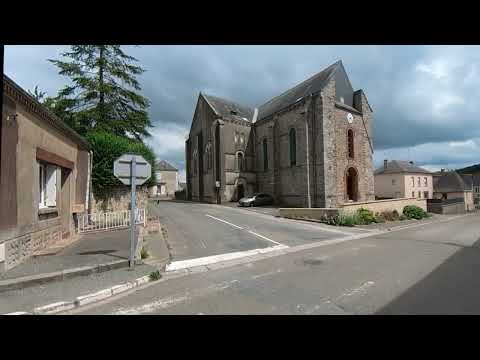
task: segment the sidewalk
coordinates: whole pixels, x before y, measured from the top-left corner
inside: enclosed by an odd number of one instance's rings
[[[112,262],[118,260],[128,260],[130,247],[129,230],[120,230],[107,232],[88,234],[82,237],[69,246],[55,253],[32,257],[23,263],[0,275],[0,280],[11,279],[15,278],[59,271],[67,269]]]
[[[80,297],[118,285],[132,282],[153,272],[158,270],[162,271],[169,260],[169,255],[161,232],[150,231],[152,227],[148,227],[144,233],[144,242],[139,245],[146,244],[150,255],[144,264],[140,260],[133,270],[128,267],[128,260],[130,248],[129,230],[121,230],[88,234],[63,249],[57,249],[55,253],[45,252],[45,255],[33,257],[0,276],[0,314],[22,311],[30,312],[37,307],[59,302],[71,302]],[[43,282],[42,277],[61,274]],[[69,276],[60,276],[66,272]],[[13,287],[8,288],[11,282]]]

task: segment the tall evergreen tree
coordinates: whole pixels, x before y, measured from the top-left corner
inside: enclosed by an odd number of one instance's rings
[[[59,74],[69,77],[73,83],[62,88],[56,97],[49,99],[54,104],[48,104],[51,109],[77,131],[83,135],[93,130],[101,130],[113,133],[120,136],[127,136],[140,140],[151,135],[148,130],[152,125],[146,110],[149,105],[149,100],[138,93],[142,89],[135,76],[142,74],[145,70],[135,64],[138,60],[124,53],[119,45],[72,45],[70,51],[60,54],[70,60],[65,61],[48,59],[59,68]]]

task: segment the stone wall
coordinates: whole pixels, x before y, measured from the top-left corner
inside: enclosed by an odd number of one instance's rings
[[[129,186],[122,186],[101,194],[95,193],[94,192],[92,202],[92,213],[103,212],[108,212],[126,210],[130,210],[130,204],[131,190]],[[149,189],[145,186],[137,187],[136,192],[136,204],[137,208],[146,208],[148,201]]]
[[[386,211],[390,211],[397,210],[398,214],[403,214],[403,208],[408,205],[414,205],[419,207],[426,211],[427,211],[427,203],[426,199],[406,198],[400,198],[398,199],[378,200],[374,201],[358,202],[351,203],[343,205],[339,207],[343,212],[348,213],[352,213],[356,212],[359,208],[365,208],[370,210],[374,213]]]
[[[18,265],[33,255],[34,253],[61,242],[62,232],[62,228],[59,217],[48,220],[41,221],[36,227],[36,231],[13,238],[0,245],[2,248],[2,252],[4,255],[4,261],[3,266],[0,266],[0,272],[8,270]],[[2,259],[0,259],[0,264],[2,264]]]
[[[297,219],[316,220],[320,220],[324,217],[329,217],[334,216],[339,214],[339,208],[280,208],[278,211],[279,216],[286,218]]]

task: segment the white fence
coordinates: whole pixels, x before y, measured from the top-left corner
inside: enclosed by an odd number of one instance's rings
[[[130,220],[131,210],[125,210],[123,211],[101,213],[97,213],[82,215],[78,217],[78,232],[83,233],[99,231],[104,231],[129,227],[130,225]],[[140,224],[146,225],[146,216],[145,209],[135,209],[135,224],[139,225]]]

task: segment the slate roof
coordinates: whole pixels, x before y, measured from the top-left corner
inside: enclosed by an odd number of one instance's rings
[[[445,172],[442,176],[440,176],[434,184],[434,192],[460,192],[468,190],[472,190],[473,179],[471,175],[461,175],[457,173],[459,172],[453,171]]]
[[[337,68],[342,65],[341,61],[337,61],[337,62],[329,66],[325,69],[299,84],[278,96],[277,96],[260,106],[258,118],[259,120],[269,116],[293,104],[303,97],[319,91],[326,85]]]
[[[217,112],[220,116],[228,118],[239,119],[245,120],[251,122],[254,114],[254,110],[247,106],[239,104],[230,100],[202,93],[203,96],[207,101]],[[234,112],[235,114],[231,113]]]
[[[37,100],[5,74],[3,74],[3,94],[7,94],[7,87],[9,87],[15,91],[24,98],[27,102],[26,106],[29,111],[36,112],[35,110],[38,110],[37,114],[42,121],[45,121],[65,135],[86,150],[90,150],[91,146],[86,139],[81,136],[74,130]],[[17,98],[16,102],[20,102]]]
[[[155,170],[160,171],[179,171],[165,160],[159,160],[155,165]]]
[[[457,170],[458,173],[463,174],[472,174],[473,176],[473,184],[476,186],[480,186],[480,164],[476,164],[471,166],[460,169]]]
[[[413,164],[407,161],[396,160],[392,160],[387,162],[387,168],[385,169],[383,165],[379,168],[375,170],[374,174],[377,175],[382,174],[405,173],[411,173],[432,174],[428,170],[424,169]]]

